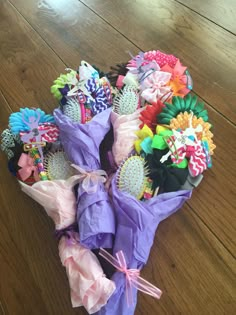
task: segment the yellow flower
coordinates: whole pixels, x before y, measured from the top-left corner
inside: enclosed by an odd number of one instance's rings
[[[145,124],[142,129],[136,132],[136,136],[137,135],[139,139],[138,139],[134,142],[134,146],[137,153],[140,154],[142,147],[141,149],[141,144],[144,139],[148,137],[153,138],[153,133],[151,129]]]

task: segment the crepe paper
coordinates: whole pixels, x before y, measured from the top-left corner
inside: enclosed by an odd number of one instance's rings
[[[110,129],[110,119],[111,109],[108,109],[98,114],[87,124],[81,124],[72,122],[71,119],[65,116],[60,109],[56,109],[54,112],[55,119],[60,130],[60,138],[67,156],[74,164],[78,165],[87,172],[95,171],[101,169],[99,153],[99,147],[106,134]],[[80,240],[81,244],[91,249],[103,247],[106,248],[111,248],[113,244],[113,239],[115,232],[115,222],[114,213],[109,198],[108,194],[102,182],[98,182],[97,189],[94,193],[88,194],[81,185],[78,186],[77,193],[77,218],[79,229]]]
[[[112,183],[112,197],[117,220],[117,228],[113,253],[114,254],[122,250],[123,254],[124,254],[128,269],[137,269],[141,270],[145,263],[147,262],[152,244],[154,239],[155,233],[159,223],[181,208],[185,201],[191,197],[191,191],[181,191],[161,194],[143,202],[138,200],[125,192],[121,192],[116,186],[116,179],[114,176]],[[133,304],[128,307],[126,300],[126,278],[124,274],[116,271],[112,278],[116,285],[116,290],[107,303],[100,311],[95,314],[100,315],[134,315],[135,307],[137,300],[137,289],[132,288]]]
[[[32,172],[35,180],[35,181],[39,181],[40,179],[38,173],[38,172],[37,166],[34,165],[34,159],[27,154],[23,153],[22,153],[20,158],[18,162],[18,164],[21,168],[18,172],[22,180],[23,181],[24,181],[31,176]]]
[[[129,269],[127,268],[127,264],[123,253],[122,250],[116,253],[114,257],[105,250],[104,249],[100,249],[99,255],[100,255],[116,268],[116,270],[125,274],[126,278],[126,293],[127,305],[129,306],[133,304],[132,287],[157,299],[160,299],[162,292],[162,291],[153,285],[151,283],[140,277],[140,270],[138,269]]]
[[[102,247],[107,248],[112,248],[115,232],[116,231],[114,210],[113,210],[107,190],[102,182],[98,182],[96,191],[94,193],[90,194],[85,191],[81,185],[78,186],[77,191],[77,223],[78,221],[80,240],[81,244],[90,249],[94,249]]]
[[[114,158],[116,164],[119,165],[131,153],[134,148],[134,143],[138,138],[136,134],[135,134],[139,129],[140,122],[139,118],[141,111],[142,113],[143,108],[136,110],[133,114],[127,115],[119,115],[114,112],[111,113],[111,122],[113,127],[114,133],[114,142],[112,147],[112,151]]]
[[[81,175],[75,175],[66,180],[39,181],[31,186],[29,186],[21,182],[19,182],[22,190],[33,199],[37,201],[41,206],[43,206],[48,216],[52,218],[56,228],[58,230],[65,228],[76,222],[76,198],[73,189],[75,185],[79,183],[81,179]]]
[[[100,310],[106,303],[115,290],[115,286],[114,282],[106,278],[96,256],[88,249],[82,246],[78,241],[78,233],[72,232],[69,239],[64,236],[60,239],[59,246],[59,253],[63,267],[65,266],[71,290],[71,301],[73,307],[84,306],[88,313],[92,314]]]
[[[141,96],[147,101],[151,103],[153,103],[160,99],[161,99],[171,91],[170,87],[166,85],[169,81],[171,77],[171,74],[167,72],[159,71],[155,71],[146,78],[144,80],[141,87],[142,91]],[[168,99],[169,97],[165,98]]]

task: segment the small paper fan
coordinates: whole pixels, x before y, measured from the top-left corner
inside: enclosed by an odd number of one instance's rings
[[[45,156],[44,161],[44,165],[45,171],[49,180],[56,180],[61,179],[65,180],[74,175],[74,170],[71,166],[71,164],[68,160],[64,151],[57,151],[53,153],[51,152],[50,152]]]
[[[84,109],[83,105],[80,104],[77,99],[73,98],[69,98],[66,103],[63,107],[63,113],[70,118],[73,122],[84,123]]]
[[[122,191],[124,191],[130,194],[138,199],[142,199],[146,186],[147,180],[148,170],[145,164],[145,160],[142,157],[138,156],[131,156],[124,161],[119,168],[117,178],[117,187]]]
[[[139,106],[139,95],[135,87],[130,86],[126,85],[123,90],[118,93],[114,100],[113,105],[113,111],[120,115],[126,115],[131,114],[135,112]]]

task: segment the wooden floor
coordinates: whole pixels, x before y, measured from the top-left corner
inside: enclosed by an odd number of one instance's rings
[[[194,192],[191,200],[178,212],[159,226],[154,245],[147,265],[142,272],[142,276],[159,286],[164,292],[160,302],[140,293],[136,315],[209,315],[236,315],[236,283],[235,270],[236,236],[235,232],[236,128],[236,0],[42,0],[0,0],[0,131],[7,127],[9,113],[25,106],[38,106],[49,112],[57,105],[50,93],[50,87],[53,80],[67,67],[76,68],[83,59],[106,70],[113,64],[128,60],[127,50],[134,54],[142,50],[158,49],[175,54],[189,67],[194,81],[194,91],[207,105],[210,118],[214,126],[216,148],[213,163],[213,169],[205,173],[204,181]],[[41,207],[21,192],[15,179],[8,173],[5,156],[0,153],[0,188],[0,315],[62,315],[85,314],[84,309],[72,309],[69,296],[69,289],[65,272],[59,260],[57,244],[53,236],[53,225]]]

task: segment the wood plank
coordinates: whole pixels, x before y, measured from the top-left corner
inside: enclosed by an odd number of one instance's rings
[[[236,4],[235,0],[220,0],[206,1],[202,0],[198,1],[192,0],[174,0],[185,5],[200,14],[229,31],[235,34],[236,34],[236,25],[235,21],[236,11]]]
[[[98,1],[92,0],[81,0],[100,16],[115,27],[121,33],[128,38],[143,51],[159,49],[168,53],[172,53],[179,57],[189,68],[194,82],[194,91],[234,123],[236,122],[236,111],[235,107],[236,99],[236,94],[234,82],[236,77],[236,37],[228,32],[200,16],[200,15],[172,0],[148,0],[144,2],[143,0],[129,1],[122,0],[118,1],[112,1],[102,0]]]
[[[70,301],[68,281],[67,280],[65,271],[60,262],[58,255],[57,243],[53,236],[53,225],[41,207],[23,193],[22,192],[15,178],[11,176],[7,169],[7,161],[5,156],[1,153],[0,158],[1,169],[0,176],[1,187],[0,192],[1,209],[0,214],[0,229],[1,233],[0,244],[0,299],[1,305],[0,310],[5,314],[25,315],[26,314],[85,314],[83,309],[78,310],[72,309]],[[6,125],[11,110],[0,89],[0,132],[8,125]]]
[[[85,6],[76,0],[68,0],[56,1],[46,0],[37,2],[29,0],[26,1],[22,0],[9,0],[25,18],[53,49],[60,57],[68,67],[77,68],[82,59],[95,64],[103,70],[108,70],[110,66],[123,60],[127,59],[128,55],[127,51],[133,51],[137,53],[138,49],[109,25],[98,17]]]
[[[153,283],[163,290],[162,298],[157,302],[146,295],[140,294],[138,303],[137,314],[146,314],[179,315],[196,314],[207,315],[211,314],[220,315],[231,315],[235,314],[236,304],[236,290],[235,283],[236,277],[235,260],[209,231],[206,226],[202,224],[188,206],[184,206],[181,210],[160,224],[151,253],[148,263],[141,274],[146,279]]]
[[[61,61],[40,37],[11,5],[5,1],[0,1],[0,36],[1,40],[0,53],[0,64],[1,76],[0,87],[11,107],[14,111],[23,106],[36,107],[40,106],[44,110],[55,107],[57,103],[51,95],[50,91],[50,87],[57,74],[65,70],[65,66]]]
[[[212,230],[228,249],[232,253],[236,253],[236,218],[235,209],[236,199],[234,187],[234,184],[236,176],[236,161],[234,157],[236,156],[236,144],[235,140],[236,134],[236,128],[230,123],[224,119],[215,111],[210,106],[206,106],[209,113],[210,120],[213,126],[214,140],[216,147],[213,157],[213,168],[204,172],[204,178],[200,185],[194,191],[192,197],[188,203],[207,225]]]

